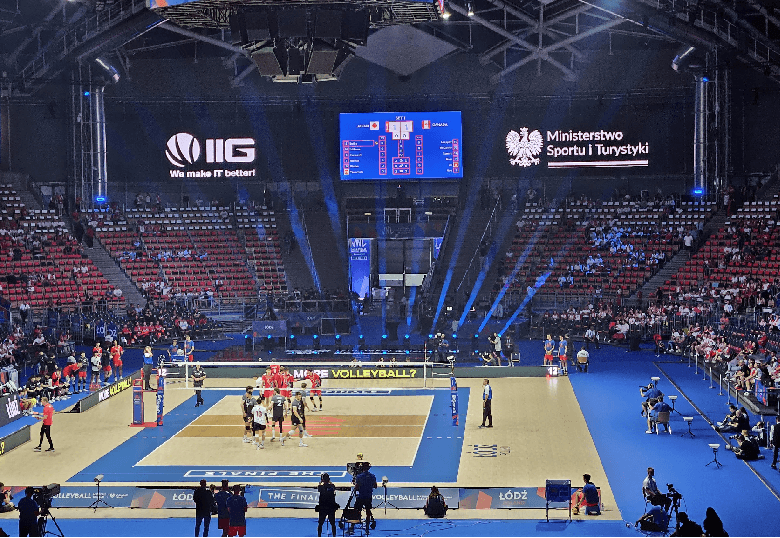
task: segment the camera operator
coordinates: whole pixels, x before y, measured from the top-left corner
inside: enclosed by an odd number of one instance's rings
[[[17,507],[19,511],[19,537],[25,537],[30,536],[35,537],[40,536],[37,519],[40,514],[39,506],[33,499],[34,487],[28,486],[25,490],[25,497],[20,500]]]
[[[678,512],[677,519],[678,529],[670,536],[677,537],[700,537],[704,534],[701,526],[689,519],[686,512]]]
[[[321,483],[318,485],[319,499],[316,509],[318,513],[318,537],[322,537],[322,529],[326,518],[329,520],[333,537],[336,537],[335,513],[339,506],[336,502],[336,490],[335,486],[330,480],[328,472],[321,475]]]
[[[640,526],[640,530],[652,532],[660,532],[664,533],[667,531],[669,520],[668,514],[658,506],[654,506],[634,524]]]
[[[733,450],[736,457],[741,460],[750,461],[757,460],[760,452],[757,440],[749,434],[748,429],[741,432],[743,433],[730,437],[736,439],[739,444],[739,448],[734,448],[731,444],[726,447],[727,450]]]
[[[359,511],[366,508],[366,524],[373,530],[377,525],[372,513],[372,497],[374,489],[378,487],[375,475],[370,472],[370,463],[364,462],[362,468],[362,472],[355,477],[355,489],[357,493],[355,505],[355,509]]]
[[[447,507],[446,502],[436,486],[432,486],[430,493],[423,508],[425,514],[430,518],[442,518],[446,516]]]
[[[659,492],[654,476],[654,468],[648,467],[648,476],[644,479],[642,489],[645,497],[653,506],[662,506],[665,511],[667,511],[671,505],[672,502],[670,498]]]

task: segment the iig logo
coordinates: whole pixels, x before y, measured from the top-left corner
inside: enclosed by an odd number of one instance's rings
[[[205,163],[249,163],[255,161],[255,140],[251,138],[230,138],[226,139],[205,139]],[[194,164],[201,156],[201,145],[195,137],[188,133],[178,133],[169,138],[166,145],[166,156],[170,163],[179,168]]]

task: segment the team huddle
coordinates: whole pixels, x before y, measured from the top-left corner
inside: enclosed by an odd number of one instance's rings
[[[265,432],[270,421],[271,435],[270,442],[276,440],[276,429],[278,425],[280,445],[284,447],[284,442],[298,432],[300,448],[309,446],[304,441],[304,437],[313,437],[306,431],[306,415],[307,411],[316,412],[318,408],[315,404],[314,395],[319,399],[319,410],[322,411],[321,380],[319,375],[310,370],[306,371],[305,380],[297,389],[295,376],[284,366],[272,365],[267,368],[264,374],[255,381],[260,393],[258,399],[253,396],[254,387],[248,385],[241,401],[241,409],[245,427],[243,442],[254,444],[258,449],[263,449],[266,436]],[[284,419],[289,414],[292,428],[284,435]],[[306,399],[307,394],[311,402],[311,409]],[[311,388],[307,390],[307,380]]]

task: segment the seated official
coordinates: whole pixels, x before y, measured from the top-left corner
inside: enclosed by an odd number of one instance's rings
[[[648,404],[650,400],[657,400],[659,396],[663,396],[663,394],[652,382],[648,386],[640,388],[640,394],[646,399],[642,404],[642,416],[647,416],[649,410],[653,406]]]
[[[579,372],[588,372],[589,360],[589,352],[585,348],[581,348],[577,355],[576,367]]]
[[[639,526],[641,530],[652,532],[666,532],[668,527],[669,517],[665,511],[659,506],[654,506],[636,522],[634,526]]]
[[[758,459],[760,451],[757,439],[754,437],[750,436],[749,431],[745,430],[741,434],[737,436],[738,448],[730,447],[734,452],[735,456],[739,459],[747,461],[752,461]]]
[[[588,474],[583,474],[584,486],[576,492],[574,496],[575,500],[575,504],[573,510],[573,514],[578,515],[581,507],[584,507],[586,515],[600,515],[600,502],[598,490],[595,485],[591,482],[591,476]]]
[[[651,433],[656,432],[658,415],[663,412],[670,413],[671,411],[671,407],[663,401],[663,396],[660,396],[655,404],[650,408],[647,419],[648,429],[645,433]],[[664,424],[665,431],[669,431],[669,427],[668,424]]]
[[[436,486],[432,486],[429,496],[423,508],[425,514],[430,518],[441,518],[445,517],[448,508],[444,498],[440,493]]]
[[[677,516],[677,521],[680,527],[670,536],[677,537],[701,537],[704,533],[702,527],[696,523],[690,520],[686,512],[679,512]]]

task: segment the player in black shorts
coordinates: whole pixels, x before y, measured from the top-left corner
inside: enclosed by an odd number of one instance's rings
[[[272,409],[272,427],[271,425],[272,432],[271,441],[274,441],[275,437],[275,430],[277,423],[279,425],[280,441],[283,447],[284,443],[284,436],[283,423],[285,411],[287,405],[286,400],[283,396],[281,396],[279,388],[275,386],[274,393],[270,400],[270,404]]]
[[[253,386],[246,386],[246,393],[242,396],[241,405],[242,414],[245,425],[245,429],[243,437],[243,443],[251,443],[252,441],[251,425],[252,421],[252,410],[257,403],[256,399],[252,396]]]
[[[289,439],[296,430],[298,430],[299,438],[299,447],[307,447],[308,445],[304,443],[303,439],[304,429],[304,409],[307,405],[305,401],[303,400],[301,392],[297,392],[291,404],[292,411],[291,416],[292,429],[287,434],[286,438],[282,439],[282,444],[285,439]]]

